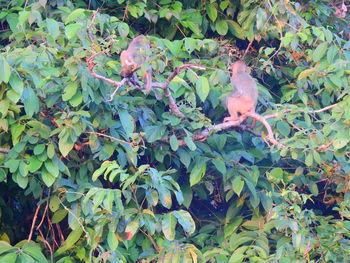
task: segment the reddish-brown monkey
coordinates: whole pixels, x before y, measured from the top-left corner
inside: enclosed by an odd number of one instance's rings
[[[131,42],[126,50],[122,51],[120,56],[122,69],[121,74],[123,77],[127,77],[133,74],[133,73],[141,68],[142,63],[147,62],[149,58],[148,55],[150,49],[150,45],[149,41],[147,37],[143,35],[140,35],[135,38]],[[152,84],[151,77],[151,68],[143,73],[143,77],[145,82],[145,88],[147,92],[150,92]]]
[[[254,114],[258,98],[258,91],[257,86],[254,80],[248,73],[248,68],[243,61],[238,61],[233,63],[231,67],[232,71],[231,83],[234,89],[235,90],[226,97],[225,104],[229,112],[230,116],[225,118],[224,121],[234,121],[239,119],[238,114],[243,115],[248,112],[253,112]],[[253,121],[253,127],[255,124],[255,118]]]

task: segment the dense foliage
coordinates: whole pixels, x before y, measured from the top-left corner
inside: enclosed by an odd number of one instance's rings
[[[238,262],[346,262],[350,260],[350,113],[350,37],[349,18],[345,4],[321,0],[302,1],[274,0],[203,0],[118,1],[14,0],[1,2],[0,25],[0,133],[0,262]],[[246,125],[213,133],[203,141],[192,141],[194,134],[223,121],[227,113],[222,104],[223,97],[230,91],[228,65],[243,57],[251,68],[251,73],[258,83],[260,93],[257,112],[262,115],[277,113],[275,117],[268,119],[276,139],[285,147],[277,147],[264,140],[267,129],[260,123],[252,130]],[[99,53],[94,59],[94,72],[116,81],[121,81],[119,55],[138,34],[148,35],[151,42],[150,64],[153,70],[153,81],[164,82],[182,63],[205,65],[205,71],[198,68],[182,70],[170,83],[171,94],[185,118],[179,118],[170,111],[168,100],[161,89],[154,89],[150,94],[126,83],[111,97],[116,87],[91,75],[85,59]]]

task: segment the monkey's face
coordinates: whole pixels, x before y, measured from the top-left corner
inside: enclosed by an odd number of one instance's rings
[[[133,58],[132,54],[131,54],[127,51],[123,51],[121,54],[120,59],[121,57],[121,62],[122,70],[120,74],[124,77],[128,76],[129,75],[135,71],[140,68],[140,66]]]
[[[241,61],[236,61],[238,62],[233,63],[231,67],[232,71],[233,74],[246,73],[248,72],[248,68],[245,64],[245,63]]]

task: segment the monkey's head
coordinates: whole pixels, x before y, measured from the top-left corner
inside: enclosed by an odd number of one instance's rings
[[[124,77],[130,76],[132,73],[140,68],[140,65],[136,62],[134,58],[134,54],[130,53],[128,50],[124,50],[121,54],[120,58],[121,60],[122,69],[120,73],[121,76]]]
[[[238,61],[236,62],[231,65],[231,69],[233,74],[243,73],[247,73],[248,72],[248,68],[245,64],[245,63],[241,61]]]

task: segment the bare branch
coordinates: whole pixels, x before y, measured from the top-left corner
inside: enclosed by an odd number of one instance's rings
[[[255,113],[246,113],[246,114],[242,116],[238,120],[225,122],[215,125],[212,126],[200,132],[195,134],[192,138],[193,141],[201,142],[206,140],[209,136],[210,134],[214,133],[234,127],[240,126],[241,123],[248,117],[249,117],[253,118],[262,123],[265,127],[267,131],[268,135],[264,138],[266,142],[269,142],[274,145],[280,148],[284,148],[284,145],[277,141],[274,137],[274,135],[271,127],[268,122],[267,122],[265,117]],[[178,140],[179,147],[180,146],[185,146],[186,144],[185,140],[181,139],[182,140]],[[167,138],[163,141],[168,142],[169,138]]]
[[[252,113],[249,112],[245,114],[245,116],[254,118],[255,119],[258,121],[260,121],[265,127],[268,133],[268,136],[266,137],[265,138],[274,145],[278,146],[279,148],[283,148],[284,146],[284,145],[278,142],[274,137],[274,135],[272,129],[270,125],[266,120],[267,119],[263,117],[265,116],[258,115],[260,114]]]
[[[28,237],[27,242],[30,242],[31,241],[34,229],[38,214],[41,207],[41,205],[38,205],[35,211],[35,213],[33,217],[32,224],[30,230],[29,236]]]
[[[175,68],[174,72],[171,74],[163,84],[164,85],[160,87],[163,89],[164,89],[164,94],[167,98],[169,102],[169,107],[172,113],[176,116],[182,119],[186,117],[185,116],[177,107],[175,99],[172,96],[169,87],[170,82],[179,74],[182,69],[187,68],[193,68],[201,70],[205,70],[205,67],[195,64],[185,64]]]
[[[338,103],[331,105],[325,107],[318,110],[311,111],[308,113],[320,113],[330,109],[338,105]]]
[[[116,138],[102,133],[97,132],[93,132],[85,131],[83,133],[87,134],[91,134],[102,137],[105,137],[115,141],[127,144],[131,146],[132,147],[134,147],[138,145],[134,142],[129,142],[119,139]]]
[[[10,151],[10,149],[4,148],[0,148],[0,153],[9,153]]]

